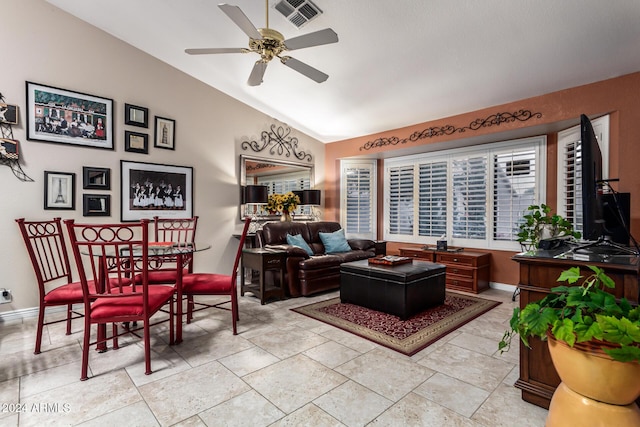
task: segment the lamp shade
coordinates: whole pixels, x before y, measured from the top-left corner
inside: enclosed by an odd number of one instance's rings
[[[300,203],[298,204],[302,205],[304,204],[303,201],[303,191],[301,190],[295,190],[293,191],[292,191],[294,195],[298,196]]]
[[[244,200],[245,204],[266,204],[268,201],[268,187],[263,185],[246,185],[244,195]]]
[[[305,205],[320,205],[321,203],[321,192],[322,191],[318,190],[308,189],[310,190],[303,190],[302,204]]]

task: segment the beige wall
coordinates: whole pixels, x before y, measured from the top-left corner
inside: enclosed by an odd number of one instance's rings
[[[258,154],[240,150],[242,138],[259,138],[260,132],[276,121],[140,51],[40,0],[2,1],[2,22],[5,39],[2,50],[3,65],[0,75],[0,90],[7,102],[19,106],[19,125],[13,127],[14,138],[20,141],[22,169],[36,182],[20,182],[6,166],[0,166],[0,178],[3,182],[0,213],[0,287],[12,289],[13,303],[0,305],[0,313],[37,306],[37,288],[32,270],[14,219],[22,217],[29,219],[47,219],[56,216],[90,222],[120,222],[120,159],[194,167],[195,214],[200,216],[197,239],[214,245],[212,249],[196,255],[195,270],[230,273],[238,241],[231,236],[240,227],[237,208],[239,155],[243,153]],[[25,80],[113,99],[115,120],[115,151],[110,151],[26,140]],[[82,166],[111,167],[111,218],[82,218]],[[152,142],[154,126],[144,129],[124,125],[124,103],[148,107],[151,124],[155,115],[176,119],[176,151],[155,149]],[[72,211],[43,210],[43,171],[75,172],[76,176],[76,209]],[[317,189],[323,186],[324,144],[299,132],[294,132],[303,150],[312,152],[316,162],[315,179]],[[124,152],[124,130],[142,131],[150,134],[149,155]]]

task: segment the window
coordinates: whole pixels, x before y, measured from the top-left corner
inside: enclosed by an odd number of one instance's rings
[[[258,185],[264,185],[268,186],[268,194],[283,194],[292,191],[300,191],[306,189],[310,189],[310,178],[308,172],[301,172],[299,173],[289,173],[278,175],[271,175],[258,177],[257,182]],[[294,215],[311,215],[311,208],[308,206],[299,206],[294,212]]]
[[[468,148],[442,151],[385,160],[385,239],[418,243],[434,244],[444,234],[451,245],[458,246],[518,250],[519,246],[516,242],[519,222],[527,207],[544,199],[545,178],[542,174],[546,141],[546,136],[535,137]]]
[[[558,205],[557,212],[569,220],[573,225],[575,230],[582,233],[583,229],[581,175],[580,125],[558,132],[558,175],[557,179],[558,185]],[[602,153],[603,169],[603,178],[609,178],[609,115],[591,121]]]
[[[375,227],[377,222],[375,210],[376,204],[376,159],[354,161],[345,159],[341,163],[341,223],[345,230],[346,235],[350,238],[358,238],[377,239]]]

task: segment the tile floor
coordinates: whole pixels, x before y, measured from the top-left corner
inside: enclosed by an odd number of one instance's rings
[[[434,426],[543,426],[548,411],[520,400],[520,391],[512,386],[518,376],[518,348],[501,355],[496,349],[514,306],[509,292],[490,290],[480,296],[503,301],[501,305],[450,334],[412,357],[408,357],[294,312],[290,308],[337,296],[338,292],[271,303],[263,306],[249,294],[240,298],[239,336],[231,335],[230,312],[215,310],[201,311],[192,325],[186,325],[184,343],[174,346],[167,345],[168,335],[165,326],[156,327],[152,340],[152,375],[144,375],[143,348],[137,339],[121,339],[121,349],[100,354],[91,351],[89,381],[79,382],[82,337],[80,321],[76,321],[73,335],[64,336],[64,323],[49,326],[44,335],[43,353],[34,356],[35,319],[0,323],[0,426],[80,425],[85,426],[121,425],[126,426]]]

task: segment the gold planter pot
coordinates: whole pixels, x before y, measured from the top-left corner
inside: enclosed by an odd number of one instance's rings
[[[640,410],[634,402],[640,395],[640,365],[636,362],[620,362],[612,360],[597,344],[578,343],[572,348],[565,343],[548,336],[549,349],[555,368],[562,381],[554,394],[550,404],[546,426],[624,426],[628,425],[640,426]]]

